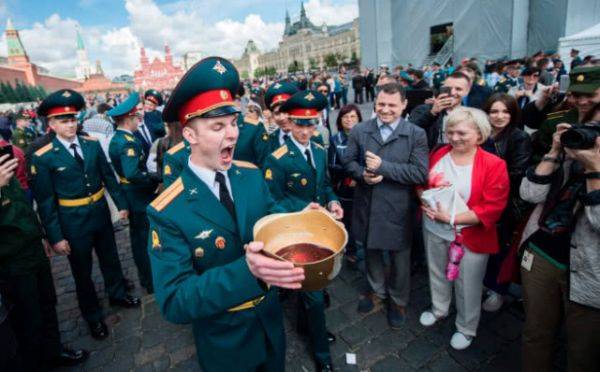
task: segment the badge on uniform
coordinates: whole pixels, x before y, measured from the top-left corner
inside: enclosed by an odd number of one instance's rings
[[[266,169],[265,174],[265,179],[267,180],[271,180],[273,179],[272,174],[272,170],[270,169]]]
[[[306,186],[308,182],[306,178],[302,178],[300,182],[302,186]]]
[[[156,230],[152,230],[151,234],[152,242],[152,249],[160,249],[161,247],[160,239]]]
[[[215,246],[219,249],[221,250],[225,248],[226,242],[226,240],[221,236],[220,236],[215,239]]]
[[[65,167],[59,167],[58,169],[57,167],[57,172],[61,172],[65,170],[67,168]]]
[[[267,141],[269,139],[269,135],[266,133],[265,132],[262,136],[262,140],[265,141]]]
[[[130,148],[129,150],[128,148],[127,155],[127,156],[132,157],[136,156],[135,155],[135,150]]]
[[[164,175],[171,175],[171,167],[169,165],[165,165],[164,170]]]
[[[201,232],[197,235],[196,234],[195,239],[204,239],[208,238],[211,234],[213,230],[214,229],[209,229],[211,230],[205,230]]]
[[[521,267],[528,271],[531,271],[532,266],[534,258],[534,255],[528,251],[526,250],[525,249],[521,262]]]
[[[36,167],[33,165],[32,164],[30,170],[32,175],[36,175],[37,174]]]
[[[204,249],[201,247],[197,247],[194,251],[194,253],[195,257],[200,258],[202,258],[204,255]]]

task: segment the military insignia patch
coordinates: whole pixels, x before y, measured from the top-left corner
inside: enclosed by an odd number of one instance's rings
[[[272,177],[272,170],[270,169],[266,169],[265,174],[265,178],[266,180],[270,180],[274,179]]]
[[[303,98],[306,100],[309,102],[310,102],[315,99],[314,95],[310,92]]]
[[[169,165],[165,165],[164,169],[163,171],[164,175],[171,175],[171,167]]]
[[[194,253],[195,257],[200,258],[202,258],[204,255],[204,249],[201,247],[197,247],[194,251]]]
[[[306,178],[302,178],[300,182],[302,186],[306,186],[308,182]]]
[[[152,230],[151,234],[152,244],[152,249],[160,249],[161,247],[161,245],[159,237],[157,232],[155,231],[157,230]]]
[[[214,229],[209,229],[211,230],[205,230],[201,232],[196,236],[194,237],[197,239],[204,239],[208,238],[211,234],[213,230]]]
[[[266,133],[265,132],[262,136],[262,140],[265,141],[267,141],[269,138],[268,134]]]
[[[221,250],[225,248],[226,244],[226,240],[222,237],[220,236],[215,239],[215,246],[219,249]]]
[[[576,80],[579,82],[583,82],[585,79],[584,75],[582,74],[581,74],[577,76]]]
[[[37,174],[36,167],[33,165],[31,165],[30,170],[31,174],[33,175]]]
[[[135,155],[135,150],[133,149],[128,149],[127,154],[127,156],[132,157],[136,156]]]
[[[213,69],[214,70],[220,74],[223,74],[228,71],[227,70],[220,61],[221,60],[217,60],[217,61],[214,66]]]
[[[61,172],[65,170],[67,168],[65,167],[59,167],[58,169],[57,167],[57,172]]]

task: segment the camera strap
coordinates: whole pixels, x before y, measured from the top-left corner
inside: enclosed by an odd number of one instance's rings
[[[586,172],[588,173],[584,173],[585,178],[588,179],[600,179],[600,172]]]

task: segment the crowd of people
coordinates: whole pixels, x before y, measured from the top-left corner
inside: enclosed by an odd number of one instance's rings
[[[561,328],[565,326],[569,371],[595,371],[599,366],[600,320],[600,67],[594,57],[580,59],[575,49],[568,72],[557,54],[540,52],[520,60],[486,61],[466,58],[456,66],[433,66],[359,69],[273,77],[240,82],[235,66],[223,58],[211,57],[198,62],[170,93],[150,89],[143,94],[82,96],[71,89],[51,93],[38,106],[0,115],[0,346],[0,368],[35,370],[84,362],[89,353],[61,346],[49,256],[68,255],[81,313],[95,339],[102,340],[110,334],[91,278],[92,250],[97,255],[111,307],[138,308],[140,299],[130,294],[135,282],[123,276],[113,232],[128,225],[131,247],[141,287],[155,297],[167,321],[193,324],[199,362],[204,370],[284,370],[285,342],[280,303],[297,292],[297,332],[307,335],[318,371],[333,371],[329,346],[337,337],[327,330],[325,312],[329,302],[328,290],[302,291],[303,269],[261,254],[262,243],[252,241],[252,227],[259,218],[275,212],[294,212],[321,207],[345,225],[350,235],[344,258],[355,271],[364,266],[365,291],[357,300],[357,311],[365,315],[384,308],[391,329],[404,326],[410,301],[410,274],[422,266],[427,268],[432,306],[420,314],[419,323],[426,328],[449,316],[453,297],[456,308],[455,331],[448,343],[456,350],[467,349],[476,337],[482,311],[499,311],[507,299],[522,297],[524,313],[523,371],[553,371],[555,348]],[[371,117],[366,118],[358,105],[374,101]],[[348,89],[353,88],[354,104],[348,102]]]

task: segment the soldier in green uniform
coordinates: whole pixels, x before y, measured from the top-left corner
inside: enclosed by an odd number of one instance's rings
[[[184,138],[183,141],[169,149],[165,154],[163,160],[163,187],[165,188],[171,185],[179,176],[185,166],[191,152],[190,145]]]
[[[506,63],[506,71],[500,79],[493,88],[494,92],[508,93],[510,89],[519,85],[519,74],[520,76],[519,62],[516,60],[512,60]]]
[[[30,127],[31,117],[29,113],[24,110],[22,110],[16,114],[15,122],[16,126],[13,132],[11,139],[12,144],[16,145],[24,151],[26,151],[28,147],[37,137],[36,133],[34,129]]]
[[[234,159],[239,160],[252,162],[259,166],[261,166],[269,145],[269,137],[262,122],[259,120],[254,120],[239,114],[237,122],[239,131],[239,135],[234,154]]]
[[[299,289],[304,276],[303,268],[293,268],[293,264],[273,259],[261,254],[262,242],[252,242],[252,228],[257,220],[275,211],[275,206],[259,169],[251,163],[233,160],[233,153],[238,134],[237,118],[238,108],[232,97],[239,85],[239,74],[231,62],[219,57],[209,57],[199,62],[189,70],[176,87],[164,110],[163,117],[167,122],[178,121],[183,125],[183,135],[189,143],[191,152],[180,175],[147,209],[151,227],[149,246],[157,302],[167,320],[177,323],[192,323],[199,363],[204,371],[283,371],[285,360],[285,340],[282,312],[274,286]]]
[[[108,335],[108,330],[103,320],[102,308],[98,300],[92,278],[92,248],[96,252],[104,279],[105,285],[111,304],[123,307],[136,307],[140,305],[139,299],[128,295],[124,286],[123,275],[117,252],[113,228],[107,203],[104,197],[105,189],[109,191],[123,219],[128,215],[126,201],[98,141],[89,137],[78,136],[75,114],[85,106],[83,97],[75,91],[66,89],[51,93],[39,106],[38,114],[47,118],[50,128],[57,134],[49,143],[36,151],[31,160],[32,190],[38,205],[38,211],[52,249],[59,254],[67,255],[75,281],[80,310],[88,323],[93,337],[101,339]]]
[[[145,124],[150,132],[153,141],[157,138],[163,138],[166,134],[166,128],[162,119],[162,113],[156,108],[163,105],[163,97],[156,89],[149,89],[144,94],[144,115],[143,120]]]
[[[56,310],[56,295],[49,261],[42,243],[43,233],[36,214],[17,180],[13,177],[17,164],[17,159],[8,160],[8,155],[3,155],[0,159],[0,237],[0,280],[7,282],[10,287],[10,297],[2,296],[1,303],[12,302],[14,306],[8,315],[17,337],[19,352],[23,371],[39,371],[51,367],[77,365],[87,360],[88,352],[84,350],[71,350],[61,345]]]
[[[139,101],[139,94],[135,92],[119,105],[108,111],[107,115],[111,116],[117,126],[115,133],[109,145],[109,155],[113,166],[118,176],[127,201],[129,212],[131,248],[141,285],[149,293],[154,293],[149,259],[146,247],[149,230],[149,226],[146,211],[148,204],[154,199],[159,179],[156,174],[152,174],[147,171],[144,153],[142,145],[133,133],[137,130],[141,118],[137,108]]]
[[[299,91],[289,98],[279,109],[287,113],[292,123],[290,137],[285,140],[285,144],[268,156],[264,165],[264,176],[272,195],[280,206],[288,212],[300,211],[307,203],[314,202],[326,207],[338,219],[343,218],[343,210],[331,186],[327,172],[327,152],[323,147],[310,138],[318,122],[319,112],[327,106],[327,99],[318,91]],[[324,292],[322,290],[300,292],[298,331],[302,333],[308,333],[311,341],[314,356],[320,371],[328,371],[332,369],[329,343],[335,340],[334,336],[326,330]]]
[[[540,98],[526,105],[523,113],[525,124],[532,128],[539,129],[532,137],[532,141],[534,153],[534,161],[539,161],[550,149],[552,141],[552,136],[558,124],[563,123],[571,124],[584,122],[586,116],[595,104],[600,103],[600,67],[579,67],[570,72],[570,83],[567,94],[571,96],[572,105],[568,105],[564,102],[558,105],[551,100],[556,93],[556,87],[552,86],[545,87]]]

